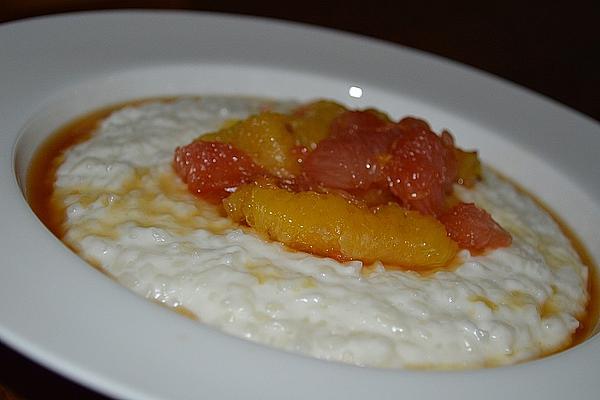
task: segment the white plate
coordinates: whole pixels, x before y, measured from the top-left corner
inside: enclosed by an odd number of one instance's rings
[[[555,103],[477,71],[407,49],[345,34],[277,22],[219,15],[152,12],[82,14],[45,18],[0,26],[0,194],[0,251],[0,338],[23,353],[73,379],[109,395],[134,398],[340,398],[380,398],[461,399],[466,396],[493,399],[587,398],[600,391],[600,335],[559,355],[516,366],[486,370],[446,373],[367,369],[315,360],[274,350],[219,333],[135,296],[80,260],[47,231],[29,209],[20,189],[33,149],[54,129],[78,114],[106,104],[144,96],[222,93],[298,98],[331,97],[358,107],[375,105],[396,115],[415,114],[428,118],[436,128],[450,127],[461,144],[480,148],[483,159],[538,194],[578,232],[596,260],[600,260],[600,164],[596,155],[600,147],[600,129],[598,124]],[[350,86],[362,87],[362,98],[349,97]]]

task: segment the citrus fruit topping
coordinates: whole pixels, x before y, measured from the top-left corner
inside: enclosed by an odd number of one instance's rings
[[[385,177],[382,170],[388,148],[396,134],[389,128],[393,125],[376,113],[369,111],[349,111],[340,115],[332,122],[330,137],[320,142],[314,151],[308,154],[304,160],[302,170],[310,180],[327,187],[343,189],[367,189],[375,184],[385,185]]]
[[[446,265],[454,256],[457,250],[457,244],[449,238],[443,225],[432,217],[404,209],[395,204],[388,205],[373,209],[362,207],[335,194],[321,194],[310,191],[295,193],[282,189],[249,184],[241,187],[223,202],[226,211],[231,219],[248,225],[260,234],[296,249],[345,261],[350,260],[361,260],[368,263],[378,260],[388,265],[415,269],[436,267]]]
[[[296,174],[299,168],[297,158],[292,152],[296,146],[294,137],[289,126],[289,116],[272,112],[263,112],[238,122],[232,126],[213,133],[206,134],[197,139],[201,141],[213,141],[231,144],[249,155],[253,161],[275,176],[286,177]]]
[[[400,132],[396,137],[390,149],[391,158],[386,167],[386,173],[391,191],[398,197],[402,204],[409,208],[431,215],[439,215],[444,209],[445,194],[450,190],[456,175],[456,160],[452,149],[441,138],[431,131],[425,122],[412,118],[406,118],[397,125]]]
[[[512,241],[511,235],[506,231],[492,218],[490,214],[471,203],[460,203],[449,210],[438,218],[445,226],[449,236],[462,248],[475,252],[509,246]]]
[[[444,145],[453,152],[456,160],[455,171],[451,171],[451,175],[455,176],[455,183],[469,187],[472,187],[477,181],[481,179],[481,165],[476,151],[465,151],[455,146],[454,139],[452,135],[447,130],[443,130],[440,137]]]
[[[256,177],[262,173],[262,169],[254,163],[248,155],[229,144],[218,142],[195,141],[185,146],[179,147],[175,150],[174,163],[175,171],[187,185],[189,190],[200,197],[214,203],[219,202],[241,184],[253,181]]]
[[[481,179],[481,164],[475,151],[470,152],[464,151],[455,147],[454,152],[457,162],[457,177],[456,182],[467,187],[472,187],[477,181]]]
[[[383,261],[387,267],[424,268],[447,265],[459,247],[475,252],[511,245],[511,236],[495,222],[489,214],[472,204],[462,204],[452,191],[455,183],[471,187],[481,178],[481,165],[476,152],[465,151],[456,147],[452,135],[445,130],[438,136],[423,119],[408,116],[395,123],[385,114],[376,110],[351,111],[332,101],[320,100],[299,107],[287,115],[266,110],[242,120],[229,122],[219,131],[204,135],[189,145],[177,148],[174,163],[175,170],[192,192],[205,199],[217,203],[221,201],[231,219],[248,225],[260,234],[296,249],[341,260]]]
[[[314,150],[319,142],[329,136],[332,121],[341,114],[347,111],[345,107],[332,101],[320,100],[302,106],[296,109],[293,114],[290,121],[290,125],[299,146],[307,147],[307,149]]]
[[[304,160],[302,170],[308,178],[318,184],[333,188],[346,189],[365,189],[384,179],[378,154],[369,146],[368,141],[356,137],[351,139],[336,138],[326,139],[321,142],[313,152],[309,153]]]
[[[369,110],[363,111],[348,111],[338,116],[331,124],[331,136],[334,137],[345,137],[343,138],[358,136],[368,137],[386,130],[391,124],[385,115]]]

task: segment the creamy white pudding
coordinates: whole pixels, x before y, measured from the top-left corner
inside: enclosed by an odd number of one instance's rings
[[[57,171],[52,202],[65,214],[62,239],[86,259],[140,295],[172,307],[185,309],[200,321],[228,333],[271,346],[324,359],[378,367],[470,368],[513,363],[541,356],[568,346],[586,308],[588,271],[556,222],[534,202],[488,169],[484,170],[484,179],[471,190],[456,186],[457,197],[486,209],[513,237],[513,245],[473,257],[467,250],[459,253],[460,265],[424,275],[409,271],[387,270],[380,264],[364,267],[360,261],[344,263],[288,249],[277,243],[264,241],[245,228],[234,225],[215,208],[189,193],[172,169],[173,150],[233,119],[241,118],[265,108],[288,109],[292,103],[274,103],[254,99],[223,97],[206,97],[153,102],[122,108],[103,120],[90,139],[68,149]]]

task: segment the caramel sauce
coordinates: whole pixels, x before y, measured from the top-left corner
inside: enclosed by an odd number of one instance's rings
[[[26,187],[26,196],[32,209],[48,229],[58,238],[62,238],[64,234],[63,224],[66,218],[63,208],[56,203],[53,196],[57,170],[64,158],[65,151],[75,145],[89,139],[101,121],[115,111],[127,106],[136,106],[158,100],[168,102],[176,98],[150,98],[116,104],[89,113],[66,124],[45,140],[36,151],[27,172]],[[583,264],[588,267],[588,302],[585,315],[579,318],[580,325],[569,342],[557,351],[581,343],[598,332],[600,312],[600,285],[597,266],[575,233],[541,200],[510,179],[502,177],[513,185],[517,190],[530,198],[553,218],[578,254]],[[428,276],[442,270],[452,269],[460,264],[460,259],[456,256],[449,266],[416,271],[421,275]],[[160,185],[163,190],[176,196],[181,189],[168,180],[161,179]],[[261,283],[269,279],[277,278],[257,269],[254,274]],[[176,307],[175,311],[189,318],[198,319],[191,311],[183,307]],[[493,310],[498,306],[487,298],[479,297],[472,301],[481,301]],[[219,235],[227,228],[220,225],[204,227]],[[552,313],[552,305],[544,305],[541,310],[542,314]],[[362,271],[366,276],[373,272],[372,267],[365,266]],[[514,298],[515,304],[527,301],[515,294]],[[96,261],[90,260],[91,265],[105,273]],[[304,284],[310,287],[315,283],[308,281]],[[182,223],[188,218],[176,218]],[[222,214],[222,210],[216,210],[217,214]]]
[[[586,313],[578,318],[580,325],[571,338],[571,342],[563,347],[575,346],[583,342],[590,337],[596,334],[600,329],[600,283],[598,273],[598,267],[578,236],[544,201],[529,192],[523,187],[511,179],[495,171],[503,179],[511,183],[517,191],[533,200],[535,204],[549,214],[569,241],[572,246],[580,258],[581,262],[588,267],[588,280],[587,284],[588,298],[588,303],[586,307]],[[551,312],[550,308],[546,310],[542,309],[542,313]]]
[[[61,239],[63,235],[62,226],[64,216],[52,199],[57,170],[63,160],[65,150],[88,139],[100,120],[108,116],[116,108],[110,107],[83,116],[65,125],[43,142],[36,151],[27,172],[26,185],[26,196],[31,207],[35,213],[51,232]]]
[[[155,100],[151,98],[120,103],[104,107],[75,119],[60,128],[46,139],[36,150],[27,172],[25,192],[28,202],[35,213],[45,225],[55,236],[62,238],[63,234],[62,225],[65,219],[65,215],[53,200],[54,183],[56,179],[57,168],[61,165],[66,150],[71,147],[88,139],[102,120],[117,110],[127,106],[135,106]],[[160,99],[168,102],[172,98]]]
[[[483,303],[489,308],[493,311],[495,311],[498,309],[498,305],[486,297],[477,295],[476,296],[472,296],[468,299],[473,302],[481,302]]]
[[[573,346],[581,343],[598,332],[600,317],[600,284],[598,274],[598,267],[594,262],[591,256],[581,241],[572,229],[555,213],[542,201],[534,196],[530,195],[520,187],[515,186],[525,194],[530,196],[536,203],[539,206],[550,215],[559,226],[561,230],[569,240],[571,244],[579,256],[582,263],[588,267],[588,303],[586,307],[586,315],[579,319],[580,325],[572,337],[572,344]]]

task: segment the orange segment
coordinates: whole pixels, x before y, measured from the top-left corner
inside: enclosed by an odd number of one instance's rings
[[[247,224],[259,233],[296,249],[343,260],[361,260],[368,263],[378,260],[386,264],[415,269],[437,267],[447,265],[457,252],[457,244],[448,238],[444,226],[433,217],[406,210],[395,204],[387,205],[374,210],[356,205],[335,194],[320,194],[313,192],[292,193],[284,189],[254,185],[243,185],[234,193],[223,201],[227,213],[232,220]]]
[[[301,107],[296,110],[291,120],[291,126],[299,145],[314,150],[319,142],[329,136],[331,123],[338,116],[346,111],[345,107],[333,101],[321,100],[307,104]]]
[[[445,147],[452,150],[456,162],[453,181],[461,185],[468,187],[472,187],[477,181],[481,179],[481,164],[476,151],[466,151],[461,149],[456,146],[452,135],[449,131],[445,130],[441,133],[441,139]]]
[[[197,140],[228,143],[250,155],[252,160],[274,175],[280,177],[288,177],[297,173],[299,167],[295,156],[292,151],[295,146],[295,139],[289,128],[289,117],[285,115],[271,112],[264,112],[257,115],[252,116],[229,127],[201,136]]]
[[[476,151],[468,152],[454,147],[454,154],[457,160],[458,168],[457,177],[456,182],[467,187],[472,187],[476,182],[481,179],[481,164]]]

